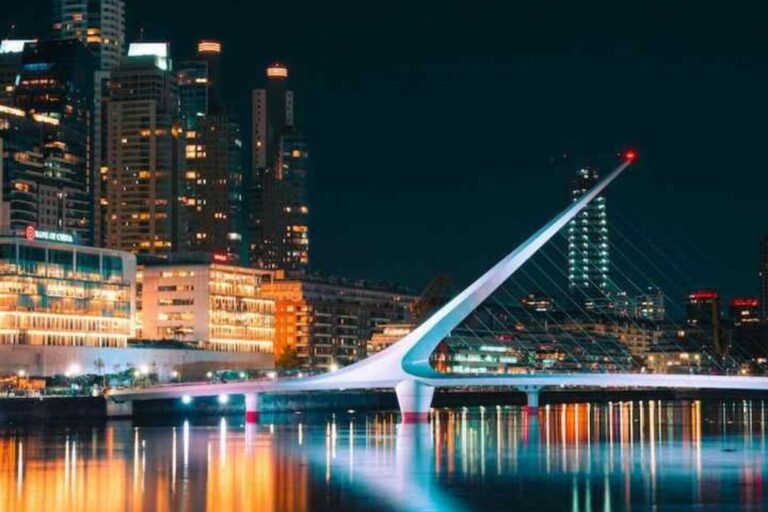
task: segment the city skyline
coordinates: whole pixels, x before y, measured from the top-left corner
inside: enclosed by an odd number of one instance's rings
[[[313,267],[334,274],[403,282],[419,288],[437,273],[448,273],[461,283],[567,198],[567,173],[551,163],[564,152],[591,159],[632,144],[639,148],[644,158],[626,181],[609,194],[609,200],[642,227],[698,276],[697,282],[681,283],[683,288],[718,287],[727,296],[756,295],[758,249],[764,226],[739,220],[757,218],[765,203],[757,194],[766,178],[744,170],[744,184],[717,181],[722,168],[748,168],[751,148],[757,148],[757,122],[766,105],[757,94],[758,84],[768,80],[760,58],[768,43],[750,39],[752,31],[730,32],[727,44],[714,49],[699,28],[685,26],[677,37],[668,24],[652,19],[658,4],[632,9],[556,6],[573,14],[584,32],[557,23],[538,37],[511,21],[517,31],[508,43],[500,45],[493,16],[547,14],[527,4],[514,8],[491,4],[471,10],[490,30],[470,34],[462,52],[454,53],[446,32],[461,15],[454,3],[432,12],[425,6],[414,6],[417,20],[433,13],[435,22],[422,25],[423,34],[406,30],[414,20],[390,19],[396,38],[387,50],[374,41],[381,33],[366,34],[374,15],[356,9],[339,18],[336,5],[326,13],[309,5],[295,13],[298,22],[318,44],[301,46],[287,38],[269,38],[271,27],[261,36],[240,30],[235,12],[256,8],[227,2],[203,22],[164,24],[175,7],[137,0],[127,3],[127,41],[136,40],[141,27],[146,40],[169,39],[175,59],[192,58],[198,39],[210,37],[222,40],[225,96],[237,111],[248,111],[250,90],[263,82],[263,69],[274,60],[285,61],[302,102],[298,114],[311,145],[314,175],[310,177],[313,236]],[[14,6],[0,16],[2,27],[14,20],[18,38],[48,29],[48,20],[33,19],[30,12],[46,2]],[[640,27],[653,27],[672,40],[661,52]],[[716,9],[704,6],[694,11],[701,27],[716,21]],[[713,94],[726,95],[735,103],[731,110],[707,104]],[[550,191],[547,197],[515,196],[514,191],[524,187]],[[752,42],[750,57],[727,63],[720,57],[739,52]],[[610,57],[601,36],[615,35],[619,52]],[[309,21],[316,19],[335,27],[336,39]],[[465,99],[486,97],[497,113]],[[677,20],[690,13],[669,7],[665,16]],[[749,108],[747,118],[734,126],[732,116]],[[737,11],[726,15],[727,22],[745,21]],[[665,111],[673,115],[670,122],[655,123]],[[282,6],[259,6],[278,16]],[[700,118],[708,121],[698,128],[687,120]],[[346,48],[345,38],[356,42],[357,50]],[[657,197],[650,209],[643,196]],[[441,104],[455,104],[448,115]],[[508,237],[490,236],[504,229]],[[613,83],[620,83],[619,92],[610,90]],[[719,229],[716,242],[709,230]],[[688,241],[675,239],[683,231]],[[562,85],[572,76],[573,87]]]

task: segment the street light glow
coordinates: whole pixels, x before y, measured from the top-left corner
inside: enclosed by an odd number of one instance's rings
[[[81,369],[80,365],[76,363],[71,363],[73,364],[70,364],[65,374],[65,376],[69,377],[73,377],[78,375],[81,371]]]

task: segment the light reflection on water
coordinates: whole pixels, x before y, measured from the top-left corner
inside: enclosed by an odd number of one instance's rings
[[[395,414],[330,416],[316,419],[297,415],[275,416],[256,426],[243,426],[240,418],[222,418],[212,425],[196,426],[182,420],[175,426],[135,427],[125,421],[98,426],[0,429],[0,511],[177,511],[454,510],[519,509],[589,511],[648,510],[686,510],[695,505],[708,510],[761,510],[768,505],[763,489],[766,461],[765,402],[649,402],[544,406],[537,417],[525,414],[520,408],[498,407],[438,410],[429,426],[397,425]]]

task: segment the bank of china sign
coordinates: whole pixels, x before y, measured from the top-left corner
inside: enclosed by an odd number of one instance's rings
[[[68,233],[48,231],[41,230],[37,230],[32,226],[28,226],[25,230],[25,238],[29,240],[40,240],[72,244],[76,242],[73,235]]]

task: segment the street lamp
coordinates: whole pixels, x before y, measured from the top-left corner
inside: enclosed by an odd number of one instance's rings
[[[68,378],[75,377],[81,372],[81,368],[79,364],[75,363],[71,363],[64,374]]]
[[[23,369],[19,369],[17,372],[17,379],[16,386],[17,388],[21,388],[21,381],[27,376],[27,372]]]

